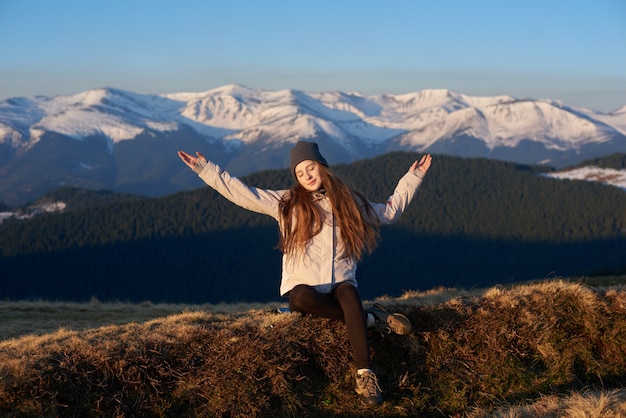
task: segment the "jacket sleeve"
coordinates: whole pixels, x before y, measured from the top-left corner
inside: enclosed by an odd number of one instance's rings
[[[407,172],[399,181],[392,195],[387,200],[385,204],[370,202],[375,214],[369,214],[365,211],[366,218],[371,222],[375,224],[390,224],[398,220],[404,212],[412,200],[425,175],[426,174],[416,169],[415,173]]]
[[[204,182],[234,204],[248,210],[259,213],[271,216],[278,221],[279,217],[279,204],[282,197],[287,191],[282,191],[266,190],[248,186],[236,177],[232,177],[229,173],[223,170],[215,163],[208,161],[204,167],[200,171],[199,176]]]

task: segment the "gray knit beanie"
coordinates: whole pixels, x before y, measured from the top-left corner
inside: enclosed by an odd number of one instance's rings
[[[295,169],[298,164],[303,161],[308,160],[312,160],[317,162],[321,164],[326,167],[328,167],[328,164],[326,160],[321,154],[318,147],[317,143],[304,141],[300,141],[290,150],[290,160],[291,174],[295,179]]]

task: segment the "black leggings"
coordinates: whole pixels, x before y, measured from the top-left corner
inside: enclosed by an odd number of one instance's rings
[[[366,368],[370,369],[372,365],[370,358],[368,337],[365,316],[361,300],[356,287],[348,283],[339,283],[330,294],[319,293],[313,287],[306,285],[298,285],[289,292],[289,304],[292,311],[311,314],[319,317],[337,320],[343,322],[346,326],[348,338],[352,348],[355,365],[358,369]]]

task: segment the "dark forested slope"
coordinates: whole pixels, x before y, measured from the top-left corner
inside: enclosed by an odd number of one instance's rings
[[[199,189],[159,198],[144,198],[65,188],[47,198],[61,198],[69,205],[65,213],[40,216],[27,221],[9,220],[0,225],[0,297],[13,299],[32,298],[85,300],[93,296],[103,299],[168,301],[190,303],[276,300],[280,276],[280,253],[274,248],[278,237],[275,220],[237,208],[198,180]],[[397,224],[381,228],[382,244],[358,269],[362,296],[370,298],[384,294],[397,295],[408,289],[426,289],[436,286],[480,286],[556,275],[565,276],[622,272],[626,269],[626,192],[617,188],[589,182],[557,180],[542,176],[542,168],[487,160],[438,156],[409,209]],[[417,155],[409,153],[391,153],[377,158],[332,168],[374,201],[383,202]],[[292,181],[287,170],[260,172],[243,178],[247,184],[269,188],[288,188]]]

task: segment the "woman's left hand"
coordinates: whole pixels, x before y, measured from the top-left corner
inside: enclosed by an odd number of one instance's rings
[[[432,157],[430,154],[426,154],[418,161],[416,160],[412,165],[409,170],[409,172],[413,173],[417,170],[421,171],[422,173],[426,173],[430,167],[432,162]]]
[[[203,162],[207,162],[207,159],[201,153],[197,152],[196,153],[196,157],[193,156],[189,154],[184,151],[181,150],[177,152],[177,153],[180,159],[189,167],[193,170],[196,166],[198,164],[198,160],[203,160]]]

